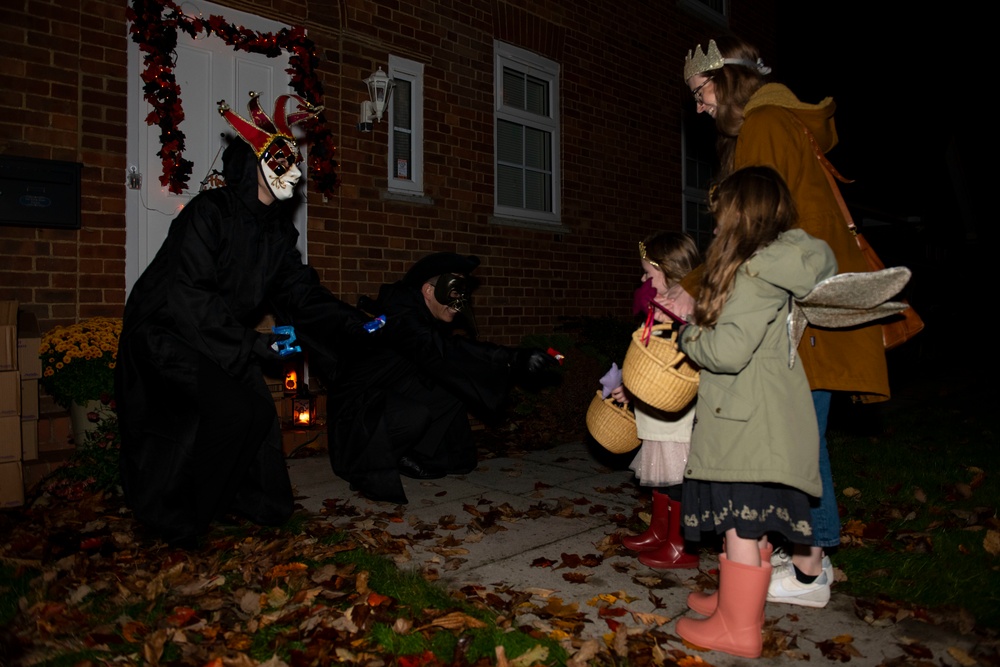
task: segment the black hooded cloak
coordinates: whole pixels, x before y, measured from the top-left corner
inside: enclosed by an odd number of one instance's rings
[[[265,384],[258,352],[268,339],[254,329],[266,313],[280,313],[282,323],[294,325],[322,356],[327,376],[332,372],[339,347],[351,337],[362,337],[363,314],[338,300],[321,284],[315,271],[303,263],[296,247],[297,233],[290,221],[286,201],[264,206],[257,197],[257,159],[244,141],[233,140],[223,155],[226,187],[200,193],[175,217],[163,246],[133,288],[126,305],[116,370],[116,398],[121,430],[121,478],[126,500],[138,519],[169,540],[185,540],[203,532],[211,521],[233,510],[262,525],[280,525],[290,516],[294,502],[281,446],[280,428],[274,404]]]

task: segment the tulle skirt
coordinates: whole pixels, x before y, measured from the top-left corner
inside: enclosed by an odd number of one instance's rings
[[[638,452],[630,465],[630,469],[634,471],[640,485],[648,487],[661,487],[677,485],[684,481],[684,474],[690,449],[690,442],[668,442],[643,440]]]

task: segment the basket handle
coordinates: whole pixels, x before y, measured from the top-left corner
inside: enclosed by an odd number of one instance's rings
[[[653,331],[672,330],[673,324],[656,324],[653,315],[653,310],[652,305],[648,308],[646,320],[643,327],[643,331],[640,337],[640,342],[647,348]],[[671,340],[676,340],[676,331],[672,331]],[[681,321],[682,325],[685,322]]]
[[[616,402],[613,398],[609,397],[605,399],[603,399],[609,406],[623,413],[628,413],[629,411],[628,404],[620,404]]]
[[[611,396],[604,398],[602,393],[599,389],[597,392],[597,395],[602,397],[603,402],[614,408],[619,411],[625,413],[629,412],[628,403],[620,404],[614,400]]]

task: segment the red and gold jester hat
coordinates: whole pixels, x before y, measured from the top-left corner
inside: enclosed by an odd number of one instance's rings
[[[249,91],[250,99],[248,103],[249,114],[252,122],[233,112],[224,99],[218,102],[218,110],[238,135],[252,147],[258,159],[280,176],[287,169],[278,162],[283,158],[287,160],[288,165],[296,164],[301,161],[301,155],[291,131],[289,127],[321,113],[325,107],[312,105],[298,95],[280,95],[275,102],[273,120],[261,109],[259,92]],[[290,98],[298,102],[298,110],[287,114],[286,105]]]

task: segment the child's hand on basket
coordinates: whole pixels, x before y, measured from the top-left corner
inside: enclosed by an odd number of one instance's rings
[[[624,385],[620,385],[611,391],[610,395],[613,400],[619,403],[623,404],[627,404],[629,400],[628,396],[625,390]]]

